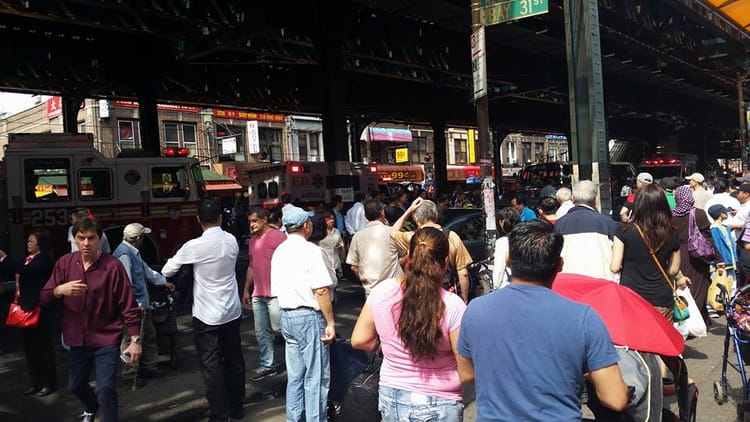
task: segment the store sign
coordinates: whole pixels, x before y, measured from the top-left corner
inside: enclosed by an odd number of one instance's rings
[[[57,96],[53,96],[47,100],[46,107],[46,114],[48,119],[52,119],[61,115],[62,115],[62,102],[61,97]]]
[[[105,99],[101,99],[98,101],[99,109],[99,114],[100,118],[104,119],[110,117],[110,112],[109,101]]]
[[[241,110],[219,109],[213,109],[213,113],[215,117],[221,118],[236,119],[251,120],[283,123],[285,120],[285,115],[281,114],[265,113],[260,113]]]
[[[200,111],[199,107],[181,105],[169,104],[157,104],[157,110],[165,111],[169,111],[188,112],[196,113]],[[139,108],[139,102],[133,101],[128,101],[116,100],[111,102],[113,106],[131,108]]]
[[[222,154],[234,154],[237,152],[236,137],[229,137],[221,139],[222,145]]]
[[[408,148],[399,148],[395,149],[395,162],[398,163],[405,163],[409,161],[409,159]]]
[[[378,180],[382,182],[400,182],[409,181],[420,182],[424,180],[425,176],[424,170],[421,165],[411,165],[407,166],[401,165],[378,165],[377,170]]]
[[[259,133],[258,121],[251,120],[247,122],[247,128],[248,134],[247,138],[248,140],[248,144],[247,149],[250,154],[255,154],[260,152]]]
[[[472,70],[474,93],[474,97],[475,101],[484,96],[487,95],[487,81],[486,60],[485,37],[484,26],[483,26],[473,32],[470,38],[471,44]]]

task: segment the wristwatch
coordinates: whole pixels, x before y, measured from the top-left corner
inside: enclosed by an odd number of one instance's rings
[[[141,344],[142,342],[141,336],[131,336],[130,339],[130,343]]]

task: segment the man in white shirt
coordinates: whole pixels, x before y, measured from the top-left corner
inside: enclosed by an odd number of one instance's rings
[[[284,214],[282,221],[289,237],[275,249],[271,262],[271,295],[277,297],[281,312],[281,330],[286,342],[287,387],[286,392],[286,417],[288,421],[325,421],[327,417],[327,401],[330,379],[330,359],[328,346],[335,338],[335,323],[329,289],[333,284],[320,248],[308,240],[314,227],[310,218],[314,214],[292,206]]]
[[[168,277],[174,275],[182,265],[192,264],[194,276],[193,297],[194,301],[192,309],[195,347],[200,360],[209,406],[209,421],[244,418],[242,403],[245,397],[245,365],[241,347],[239,327],[241,312],[240,298],[238,293],[235,267],[239,250],[236,237],[220,228],[222,220],[221,207],[214,201],[207,200],[198,206],[198,220],[203,230],[202,235],[185,243],[163,267],[162,274]]]
[[[367,220],[365,216],[364,205],[366,197],[363,193],[357,193],[355,196],[355,201],[353,205],[346,214],[345,219],[345,227],[347,232],[352,236],[358,231],[365,227]]]
[[[738,211],[741,209],[741,204],[738,199],[731,195],[733,190],[727,179],[719,178],[714,181],[714,192],[712,197],[705,203],[705,209],[707,210],[712,206],[718,204],[722,205],[725,208],[731,208],[733,211],[723,223],[734,229],[741,229],[744,225],[744,220],[741,216],[737,216]],[[713,218],[707,214],[710,222],[713,223]]]
[[[575,206],[572,199],[572,192],[570,188],[562,187],[558,189],[555,195],[556,199],[559,204],[559,208],[556,212],[556,216],[559,218],[567,214],[568,211]]]

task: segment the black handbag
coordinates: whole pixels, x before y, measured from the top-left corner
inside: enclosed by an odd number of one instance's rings
[[[363,372],[359,375],[350,383],[342,402],[338,420],[343,421],[372,422],[377,422],[381,420],[380,412],[378,408],[379,396],[379,372],[382,361],[382,357],[376,346],[376,350],[372,352],[370,359]]]
[[[363,373],[370,361],[370,354],[365,351],[357,350],[352,348],[350,341],[342,338],[338,336],[330,347],[330,383],[328,397],[329,401],[340,403],[347,392],[349,386],[356,377]]]

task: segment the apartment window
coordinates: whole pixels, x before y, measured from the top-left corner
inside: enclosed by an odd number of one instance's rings
[[[455,164],[468,164],[468,157],[467,148],[468,140],[466,135],[458,135],[454,137],[454,156]]]
[[[321,134],[318,132],[309,132],[308,153],[311,161],[316,161],[323,162],[324,159],[320,144],[320,140]]]
[[[182,123],[164,122],[165,140],[166,147],[183,148],[189,149],[191,156],[195,154],[197,146],[196,135],[196,128],[195,124],[186,124]]]
[[[427,137],[417,137],[413,136],[412,141],[410,147],[410,158],[411,162],[416,163],[421,163],[426,162],[424,158],[427,153]]]
[[[316,160],[310,160],[310,157],[308,156],[308,152],[309,132],[300,132],[297,133],[298,155],[300,161],[314,161]]]
[[[236,161],[245,161],[246,142],[245,135],[246,128],[238,126],[229,126],[221,124],[221,127],[217,128],[217,138],[216,140],[217,150],[216,154],[220,154],[224,157],[228,157]],[[235,152],[228,154],[223,154],[225,140],[229,139],[234,138]],[[230,150],[232,148],[228,146]]]
[[[260,161],[269,162],[280,162],[282,158],[281,151],[281,143],[282,133],[281,129],[267,128],[259,128],[260,159]]]
[[[121,149],[134,149],[139,147],[136,141],[137,125],[137,121],[123,120],[118,120],[118,136],[119,144]]]
[[[521,157],[524,162],[530,163],[532,160],[531,153],[532,149],[531,144],[530,142],[522,142],[522,157]]]
[[[534,144],[534,148],[535,154],[533,159],[538,162],[547,159],[544,155],[544,143],[538,142]]]
[[[507,155],[506,159],[508,163],[515,163],[518,161],[517,156],[517,152],[516,143],[512,141],[509,141],[506,143],[507,147]]]

